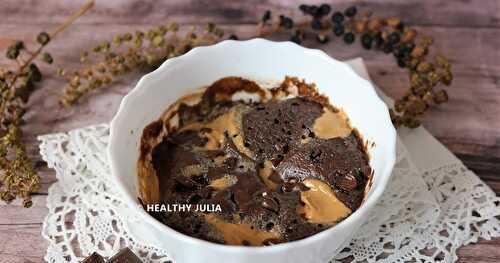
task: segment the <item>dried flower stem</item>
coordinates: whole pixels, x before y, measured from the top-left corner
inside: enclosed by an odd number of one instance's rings
[[[145,68],[153,68],[157,66],[166,59],[180,55],[188,51],[195,46],[206,45],[215,43],[220,40],[223,35],[223,31],[211,24],[210,24],[203,30],[195,28],[190,28],[185,32],[183,37],[179,37],[179,26],[175,23],[170,23],[155,27],[145,31],[137,31],[134,33],[127,33],[114,36],[112,41],[102,43],[96,46],[90,51],[86,51],[82,53],[81,60],[86,66],[82,69],[71,72],[65,72],[65,70],[60,70],[60,74],[64,76],[68,81],[68,85],[64,88],[64,94],[60,101],[63,105],[68,106],[73,104],[77,101],[84,95],[95,89],[100,88],[114,81],[121,76],[138,69]]]
[[[82,6],[81,6],[79,10],[71,15],[67,20],[50,33],[50,39],[54,39],[57,35],[65,30],[69,26],[77,19],[85,13],[94,6],[95,0],[89,0]],[[15,76],[11,85],[12,87],[17,79],[28,65],[39,56],[43,49],[44,49],[45,45],[40,45],[35,52],[30,52],[30,56],[27,61],[26,61],[19,67],[18,72]]]
[[[26,153],[25,145],[20,140],[22,132],[19,127],[23,122],[22,118],[27,110],[25,105],[35,88],[35,83],[40,81],[42,77],[41,73],[34,61],[40,58],[45,62],[51,64],[53,60],[49,53],[42,53],[46,45],[60,33],[62,32],[78,18],[94,5],[94,0],[89,0],[76,12],[50,34],[43,32],[39,33],[36,39],[39,45],[34,52],[29,51],[23,41],[17,41],[8,48],[6,54],[7,58],[14,60],[17,66],[17,70],[13,71],[6,69],[0,69],[0,189],[0,199],[6,202],[10,202],[17,197],[23,198],[23,205],[29,208],[32,204],[30,194],[38,189],[40,185],[40,179]],[[18,80],[22,80],[21,84]]]

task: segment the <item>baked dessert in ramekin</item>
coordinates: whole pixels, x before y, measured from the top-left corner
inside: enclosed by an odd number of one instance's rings
[[[129,207],[120,213],[130,218],[129,227],[136,236],[157,246],[165,248],[176,262],[325,262],[331,259],[345,244],[360,225],[367,220],[369,213],[381,195],[389,179],[395,160],[395,148],[396,134],[391,122],[387,107],[378,97],[370,83],[357,76],[345,63],[334,60],[322,52],[304,48],[289,42],[279,43],[258,39],[247,41],[225,41],[210,47],[196,48],[184,55],[167,61],[155,71],[143,77],[136,86],[123,100],[119,110],[112,122],[108,152],[112,174],[111,180],[116,184]],[[141,138],[145,127],[159,119],[178,99],[227,76],[235,76],[256,83],[274,82],[278,83],[288,76],[297,77],[296,81],[304,80],[308,83],[315,83],[318,93],[328,98],[335,111],[341,112],[347,116],[349,121],[349,132],[353,127],[357,132],[356,140],[361,139],[366,151],[369,170],[362,171],[367,180],[359,206],[342,202],[347,210],[341,219],[306,234],[281,239],[272,246],[259,246],[265,242],[274,242],[268,238],[260,240],[236,240],[229,245],[219,244],[222,239],[208,241],[194,235],[184,234],[180,228],[174,229],[146,212],[140,199],[146,204],[158,201],[152,192],[141,192],[142,181],[138,180],[139,168],[138,161],[141,157]],[[260,151],[266,152],[269,146],[278,146],[275,152],[268,152],[258,165],[266,167],[271,162],[276,171],[281,164],[283,174],[300,174],[301,167],[295,165],[307,153],[313,152],[311,148],[294,148],[295,153],[291,154],[292,147],[284,154],[285,148],[269,130],[264,133],[273,139],[260,145],[242,144],[250,155]],[[289,131],[295,144],[312,137],[301,138],[309,128],[314,130],[314,123],[325,111],[323,105],[308,107],[308,112],[316,112],[317,116],[308,119],[308,125]],[[226,187],[238,181],[230,177],[211,178],[202,176],[196,179],[200,185],[213,183],[212,187]],[[206,133],[203,137],[205,141],[197,146],[217,145],[217,137],[211,133],[219,128],[214,123],[211,131],[192,128],[198,125],[194,122],[185,122],[193,131]],[[286,110],[287,104],[307,102],[286,99],[279,102],[284,104],[276,107]],[[314,188],[318,186],[303,181],[294,187]],[[283,163],[286,154],[294,155],[297,162]],[[262,205],[265,198],[262,191],[257,191],[260,195],[253,203]],[[319,225],[310,214],[304,217],[309,223]],[[279,184],[290,183],[287,176],[280,176]],[[310,174],[322,165],[308,165]],[[172,188],[190,186],[189,180]],[[314,148],[321,149],[325,147],[313,141]],[[333,179],[329,186],[335,194],[335,187]],[[200,121],[206,125],[212,121],[208,118]],[[305,204],[300,215],[307,215]],[[301,203],[307,204],[307,198],[300,198]],[[322,158],[313,154],[309,159]],[[334,168],[326,166],[325,173]],[[273,203],[266,204],[272,211]],[[261,133],[263,143],[267,138]],[[214,159],[224,163],[224,158]],[[367,168],[361,164],[356,169]],[[194,196],[195,192],[190,192],[190,199]],[[273,117],[267,125],[274,123]],[[342,187],[353,187],[347,183]],[[262,179],[263,185],[267,188],[266,182]],[[337,193],[336,200],[342,200]],[[192,231],[199,227],[194,224]],[[207,167],[199,167],[195,169],[207,169]],[[257,173],[258,168],[251,171]]]

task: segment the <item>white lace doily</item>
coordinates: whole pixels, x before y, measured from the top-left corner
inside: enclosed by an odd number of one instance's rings
[[[457,260],[456,251],[459,247],[476,241],[480,238],[488,239],[500,236],[500,221],[495,217],[500,215],[500,198],[474,174],[423,129],[423,127],[411,132],[401,130],[397,145],[397,162],[389,185],[370,217],[347,246],[332,262],[342,259],[354,262],[436,262],[453,262]],[[106,257],[114,255],[120,248],[128,246],[145,262],[169,262],[168,250],[173,248],[164,248],[145,243],[138,237],[134,236],[128,227],[128,220],[116,212],[127,208],[108,179],[110,172],[107,164],[106,149],[108,138],[108,125],[98,125],[63,133],[40,136],[40,151],[43,158],[56,172],[58,181],[50,187],[47,203],[49,211],[44,221],[42,234],[49,244],[45,260],[49,262],[78,262],[94,251]],[[366,71],[361,62],[357,61],[358,72],[366,77]]]

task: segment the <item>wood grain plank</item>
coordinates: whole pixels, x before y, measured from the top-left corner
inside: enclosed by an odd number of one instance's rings
[[[0,210],[2,215],[0,218],[0,225],[40,225],[43,221],[48,212],[46,205],[46,201],[47,197],[46,195],[32,195],[33,204],[31,208],[27,209],[22,206],[22,200],[16,200],[8,205],[0,202]],[[2,237],[8,237],[0,232],[0,240],[3,240]]]
[[[47,242],[42,237],[40,233],[41,229],[41,224],[35,224],[33,225],[0,225],[0,248],[0,262],[4,263],[35,262],[42,262],[47,248]]]
[[[459,258],[458,262],[461,263],[469,262],[472,263],[495,263],[500,262],[500,250],[498,249],[500,246],[500,239],[497,238],[492,240],[481,240],[477,243],[468,245],[458,249],[457,254]]]
[[[38,168],[37,170],[39,175],[41,179],[41,187],[35,193],[39,195],[47,195],[48,193],[48,189],[53,183],[57,181],[55,174],[55,171],[46,167],[42,167],[44,168]],[[35,155],[31,155],[33,156],[32,160],[42,159],[38,153]],[[30,144],[29,148],[34,148],[32,145],[34,144]]]
[[[185,23],[213,22],[228,24],[237,24],[254,23],[262,14],[266,10],[276,10],[286,14],[293,12],[299,15],[298,6],[303,3],[318,4],[329,1],[319,0],[255,0],[251,1],[199,0],[143,1],[138,0],[128,1],[96,1],[96,5],[91,11],[78,21],[78,23],[90,23],[115,24],[128,23],[132,21],[136,24],[148,24],[152,21],[170,20]],[[337,0],[332,6],[337,10],[343,10],[348,6],[355,4],[363,8],[374,11],[378,16],[402,16],[409,24],[420,25],[428,25],[474,27],[500,27],[500,3],[495,0],[458,0],[454,1],[414,0],[399,1],[395,0],[366,0],[362,1],[344,0]],[[71,12],[79,7],[86,0],[69,1],[3,0],[0,12],[2,16],[2,23],[29,24],[38,24],[50,21],[57,22],[63,21]]]

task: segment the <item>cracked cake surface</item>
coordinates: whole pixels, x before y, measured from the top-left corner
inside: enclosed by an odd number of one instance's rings
[[[356,130],[351,127],[345,113],[329,104],[328,99],[317,92],[314,86],[289,76],[279,85],[271,89],[264,88],[252,81],[237,77],[226,77],[215,82],[202,91],[180,99],[169,108],[160,119],[148,125],[142,135],[138,172],[141,201],[145,204],[183,204],[220,206],[220,211],[214,212],[205,211],[149,212],[152,216],[174,229],[190,236],[221,244],[258,246],[275,244],[302,239],[329,228],[347,217],[361,205],[372,175],[368,156],[362,140]]]

